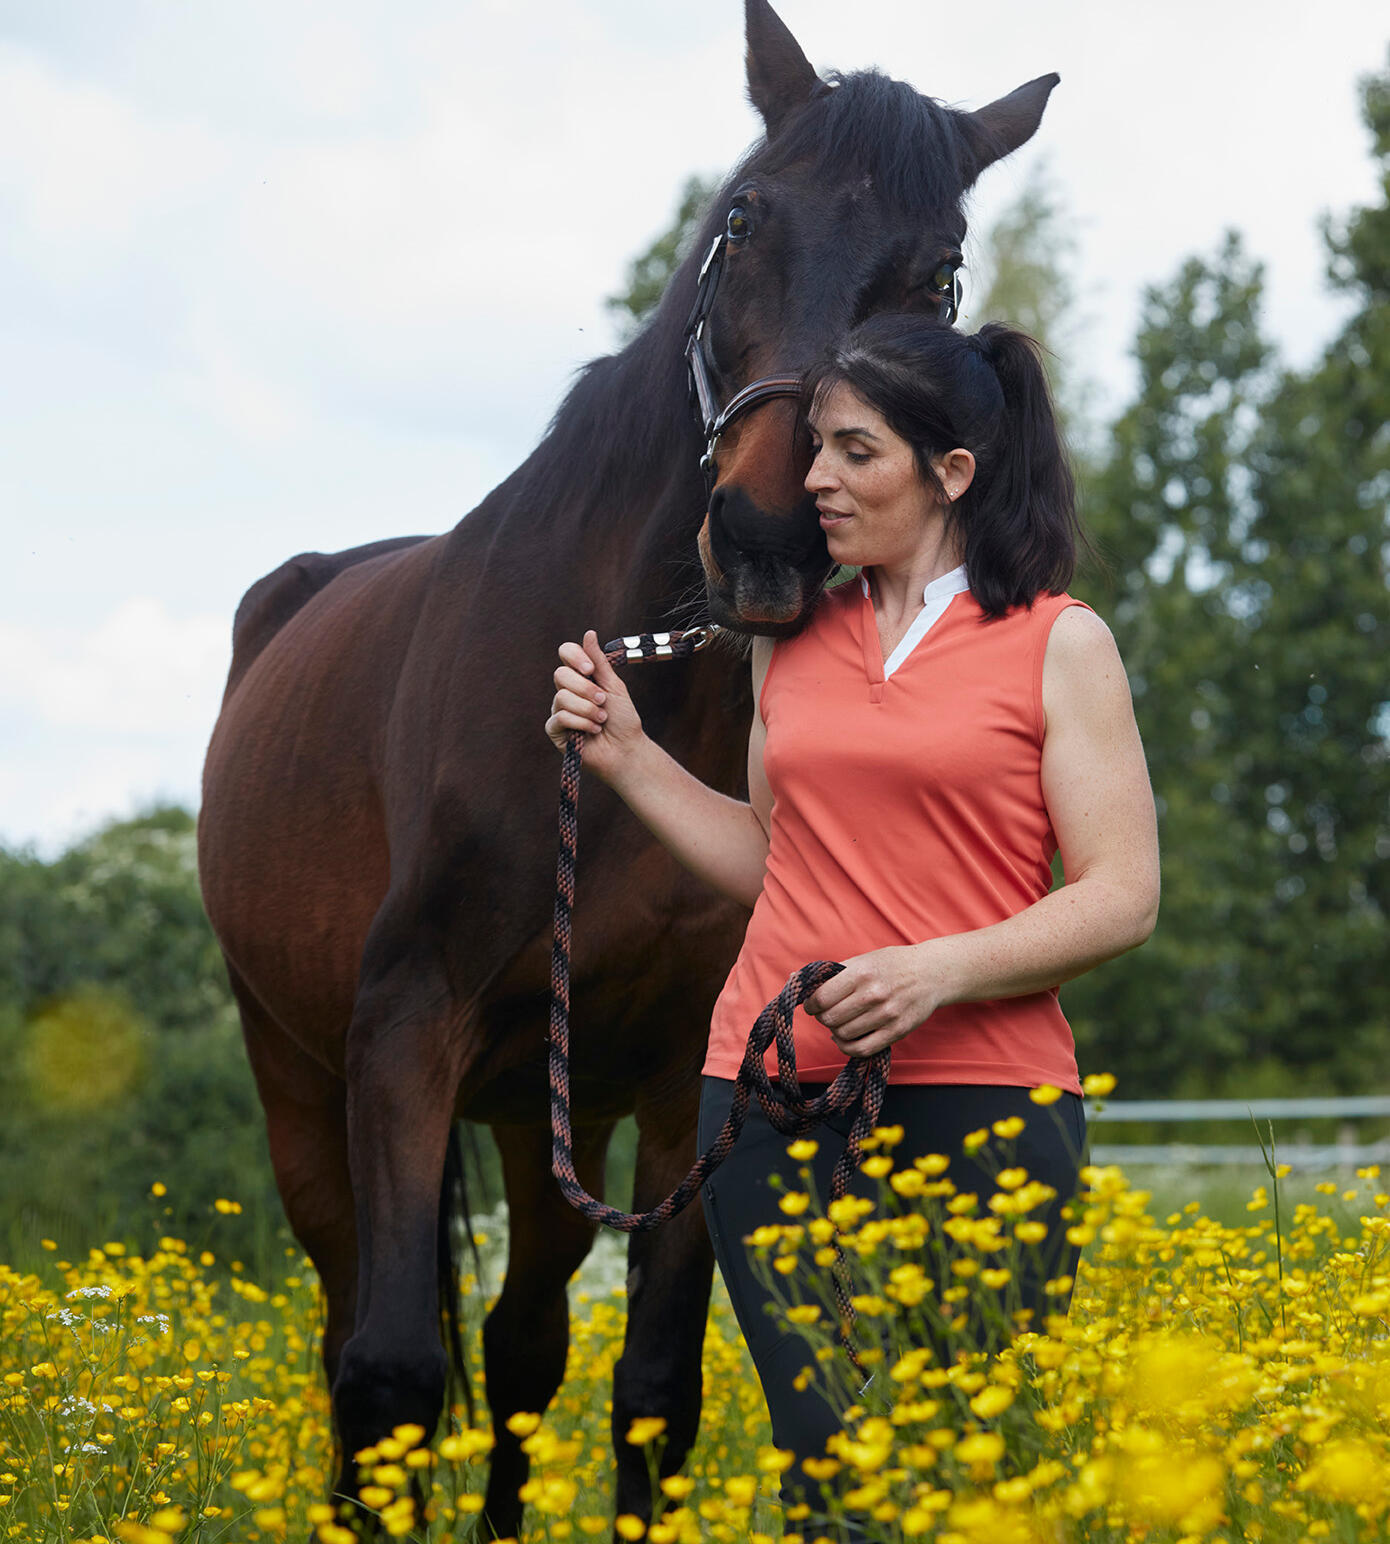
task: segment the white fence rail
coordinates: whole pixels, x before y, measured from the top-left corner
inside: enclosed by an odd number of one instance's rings
[[[1154,1123],[1257,1121],[1268,1143],[1268,1122],[1275,1121],[1276,1159],[1297,1171],[1348,1170],[1390,1161],[1390,1138],[1369,1144],[1358,1143],[1353,1120],[1390,1117],[1390,1095],[1365,1096],[1167,1101],[1153,1100],[1109,1101],[1087,1111],[1091,1131],[1107,1122]],[[1093,1144],[1090,1149],[1092,1163],[1140,1166],[1262,1166],[1263,1160],[1258,1141],[1245,1145],[1171,1142],[1164,1144]],[[1307,1132],[1289,1128],[1290,1121],[1331,1118],[1341,1121],[1336,1143],[1313,1143]]]

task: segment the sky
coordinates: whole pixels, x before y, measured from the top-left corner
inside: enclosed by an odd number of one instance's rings
[[[622,287],[627,263],[668,225],[686,175],[724,172],[761,130],[744,92],[739,0],[332,0],[0,0],[0,843],[51,854],[103,821],[169,798],[196,806],[200,765],[229,660],[231,616],[244,589],[292,553],[450,527],[528,453],[581,363],[616,344],[603,299]],[[1062,75],[1034,142],[980,180],[966,255],[979,290],[989,269],[983,232],[1035,177],[1050,178],[1078,240],[1074,374],[1094,380],[1102,409],[1122,406],[1134,380],[1129,355],[1143,291],[1236,227],[1267,270],[1267,326],[1289,364],[1308,364],[1336,333],[1346,302],[1325,292],[1319,221],[1377,197],[1355,83],[1387,62],[1384,0],[1174,0],[1163,6],[1095,0],[981,0],[969,7],[928,6],[920,0],[783,0],[778,9],[818,69],[876,66],[955,106],[976,107],[1049,70]]]

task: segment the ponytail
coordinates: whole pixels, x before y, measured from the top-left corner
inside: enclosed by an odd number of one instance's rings
[[[992,367],[1002,398],[1002,421],[981,467],[977,456],[977,487],[969,509],[961,511],[966,564],[973,592],[987,613],[997,616],[1014,604],[1030,605],[1038,593],[1062,593],[1073,577],[1080,531],[1073,474],[1057,420],[1039,345],[1031,337],[1001,323],[988,323],[975,335],[979,348]]]
[[[1037,342],[1002,323],[989,323],[972,336],[920,315],[881,314],[865,321],[807,374],[802,392],[805,411],[837,384],[847,385],[880,413],[891,429],[912,446],[920,475],[946,506],[948,521],[962,544],[971,591],[988,618],[999,617],[1016,606],[1030,606],[1040,593],[1062,593],[1074,574],[1078,542],[1084,541],[1076,511],[1075,485]],[[947,501],[930,459],[959,446],[972,452],[977,466],[971,484],[953,504]]]

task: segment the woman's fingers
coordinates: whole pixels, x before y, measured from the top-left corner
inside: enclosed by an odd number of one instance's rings
[[[555,711],[547,721],[546,732],[552,738],[561,741],[568,732],[575,731],[588,734],[597,734],[601,729],[601,725],[582,715],[568,711]]]
[[[837,1041],[855,1038],[891,1021],[894,1016],[892,1009],[886,1004],[853,1000],[839,1005],[819,1016],[819,1021]]]
[[[583,644],[571,641],[560,644],[558,655],[564,664],[585,675],[590,675],[593,671],[593,662]]]
[[[815,1018],[820,1018],[854,993],[858,985],[857,975],[848,966],[820,986],[806,1001],[804,1005],[806,1012]]]
[[[603,651],[595,631],[591,629],[585,633],[583,644],[587,657],[593,668],[593,678],[601,688],[610,689],[619,683],[619,677]]]
[[[886,1007],[870,1007],[834,1027],[827,1025],[834,1040],[843,1048],[880,1029],[891,1027],[897,1020],[897,1015]]]
[[[584,693],[566,689],[557,692],[553,700],[552,714],[566,713],[596,724],[606,721],[608,715],[602,704]]]
[[[605,655],[593,629],[586,632],[582,643],[567,642],[561,645],[558,651],[562,664],[556,671],[554,679],[557,687],[564,686],[572,690],[581,690],[580,682],[591,682],[593,691],[598,693],[598,701],[607,692],[621,685],[620,679]]]
[[[598,684],[572,667],[562,665],[555,670],[553,678],[557,690],[568,691],[574,695],[601,705],[606,699],[606,693]]]
[[[845,1055],[851,1058],[868,1058],[893,1045],[901,1036],[889,1029],[875,1032],[860,1039],[845,1043],[839,1046]]]
[[[582,642],[567,641],[558,647],[560,662],[553,675],[556,692],[545,730],[556,747],[563,750],[568,733],[577,730],[584,734],[585,756],[601,776],[608,777],[643,741],[641,720],[625,686],[604,655],[594,629],[585,632]]]

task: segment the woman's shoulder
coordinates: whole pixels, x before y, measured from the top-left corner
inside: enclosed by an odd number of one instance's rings
[[[1064,593],[1045,597],[1048,604],[1040,609],[1040,618],[1046,629],[1050,654],[1054,645],[1063,653],[1089,657],[1098,653],[1115,652],[1115,642],[1109,626],[1086,602]]]
[[[1108,628],[1087,602],[1065,592],[1041,592],[1029,602],[1013,605],[1000,615],[991,618],[974,596],[970,597],[982,623],[988,626],[1002,626],[1006,630],[1021,634],[1028,633],[1048,636],[1062,617],[1088,619],[1090,622],[1073,620],[1064,625],[1070,628],[1098,627],[1103,633],[1108,633]]]
[[[1073,604],[1059,610],[1048,633],[1040,684],[1045,712],[1050,716],[1065,703],[1103,705],[1128,710],[1130,695],[1125,669],[1110,627],[1093,610],[1082,604]]]

